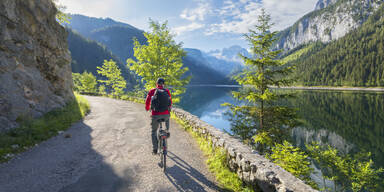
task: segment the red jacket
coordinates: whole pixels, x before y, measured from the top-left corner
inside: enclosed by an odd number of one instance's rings
[[[146,99],[145,105],[145,109],[148,111],[150,108],[151,102],[151,98],[154,94],[156,90],[156,88],[152,89],[148,92]],[[152,115],[163,115],[170,114],[168,110],[162,112],[152,111]],[[169,90],[167,89],[165,89],[170,97],[171,99],[171,95]],[[157,88],[162,89],[163,89],[163,86],[157,86]],[[172,98],[171,100],[171,106],[172,104]]]

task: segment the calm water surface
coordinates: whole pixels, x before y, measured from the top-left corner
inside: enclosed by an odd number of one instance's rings
[[[357,91],[327,91],[299,90],[295,99],[291,99],[288,103],[298,109],[298,114],[304,122],[304,124],[292,130],[292,136],[294,143],[298,146],[302,146],[306,143],[314,141],[322,143],[327,143],[346,153],[350,153],[363,150],[372,152],[373,159],[378,166],[384,167],[384,93],[377,92]],[[228,109],[220,105],[226,102],[231,103],[235,103],[231,96],[230,92],[237,88],[219,87],[190,87],[180,103],[180,107],[219,129],[230,133],[230,123],[225,113]]]

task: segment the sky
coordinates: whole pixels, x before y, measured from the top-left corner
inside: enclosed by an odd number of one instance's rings
[[[257,18],[263,7],[270,15],[274,24],[272,31],[282,30],[290,26],[301,17],[307,13],[313,11],[318,0],[58,0],[59,4],[66,6],[65,12],[100,18],[104,18],[108,17],[121,22],[127,23],[145,31],[149,31],[149,19],[161,22],[167,21],[168,25],[175,37],[176,42],[183,42],[183,47],[188,48],[195,48],[207,51],[229,47],[233,45],[239,45],[245,48],[249,48],[247,42],[243,39],[243,34],[248,32],[257,22]]]

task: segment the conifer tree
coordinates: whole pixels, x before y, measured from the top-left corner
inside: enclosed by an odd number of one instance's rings
[[[182,57],[186,55],[181,43],[177,44],[174,40],[167,26],[167,22],[161,24],[151,20],[150,23],[151,32],[145,32],[144,35],[147,40],[147,44],[140,44],[136,38],[134,41],[134,57],[138,60],[128,59],[127,64],[129,68],[142,78],[142,82],[145,84],[144,86],[147,91],[154,87],[157,79],[161,77],[166,80],[166,84],[170,89],[173,99],[172,99],[174,103],[180,102],[177,96],[185,92],[185,86],[190,82],[190,77],[183,76],[188,69],[187,67],[183,67]]]
[[[275,40],[276,32],[270,32],[271,25],[269,16],[263,9],[261,14],[258,18],[258,25],[255,26],[256,30],[250,29],[248,34],[244,35],[250,45],[251,57],[239,54],[245,64],[245,69],[233,78],[244,87],[238,91],[232,92],[233,96],[241,102],[239,105],[223,104],[230,107],[232,131],[243,139],[249,141],[254,135],[257,143],[262,144],[257,148],[263,152],[265,149],[264,145],[275,143],[282,143],[285,138],[288,128],[295,126],[297,123],[295,112],[293,109],[278,104],[278,100],[292,96],[293,94],[277,92],[273,87],[287,86],[294,82],[292,79],[288,79],[287,75],[293,72],[294,67],[286,65],[277,58],[280,50],[272,50],[272,45]]]

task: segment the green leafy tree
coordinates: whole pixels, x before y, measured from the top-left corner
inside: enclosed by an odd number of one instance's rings
[[[96,77],[91,73],[86,71],[82,73],[81,76],[80,80],[81,84],[80,90],[84,92],[93,93],[95,93],[97,90],[97,82]]]
[[[247,139],[262,132],[267,134],[274,142],[281,143],[284,141],[289,129],[297,125],[296,114],[294,109],[278,104],[279,100],[292,96],[292,94],[283,92],[278,92],[271,87],[289,86],[295,81],[286,77],[293,72],[294,67],[285,64],[276,58],[280,52],[272,50],[272,46],[275,39],[276,32],[270,32],[271,25],[270,20],[270,16],[263,10],[258,19],[259,24],[255,26],[257,31],[249,29],[249,33],[244,36],[249,43],[252,56],[248,57],[240,54],[239,55],[243,60],[246,66],[243,71],[233,78],[240,84],[245,87],[239,91],[232,92],[233,96],[242,102],[238,105],[234,105],[226,103],[225,105],[230,107],[232,115],[231,122],[234,133],[245,131],[247,132],[242,133],[243,139]],[[266,147],[258,147],[259,151]]]
[[[112,59],[108,61],[106,60],[105,59],[102,67],[97,66],[97,73],[100,74],[106,78],[107,79],[101,80],[97,80],[100,82],[105,84],[107,88],[111,90],[113,95],[120,95],[124,93],[124,88],[126,88],[126,82],[122,75],[121,76],[121,71],[113,60]]]
[[[126,61],[129,68],[142,78],[142,82],[145,84],[144,86],[147,91],[154,87],[157,79],[161,77],[166,79],[166,84],[170,89],[172,93],[174,103],[179,102],[179,95],[185,92],[185,86],[190,82],[190,77],[183,76],[188,70],[187,66],[183,68],[182,57],[186,55],[181,43],[177,44],[174,40],[167,26],[167,22],[161,24],[151,20],[150,23],[150,28],[153,30],[149,33],[145,32],[144,35],[147,40],[148,44],[140,44],[138,40],[134,38],[134,56],[137,60],[129,59]]]
[[[101,84],[103,85],[100,85],[98,89],[98,93],[102,95],[106,95],[107,94],[105,85]]]
[[[81,82],[81,74],[79,73],[72,73],[72,77],[73,83],[74,84],[73,91],[78,92],[80,92]]]
[[[96,92],[97,88],[97,82],[96,77],[91,73],[86,71],[81,74],[79,73],[72,73],[72,75],[74,86],[74,91],[79,92],[87,92],[92,93]]]

